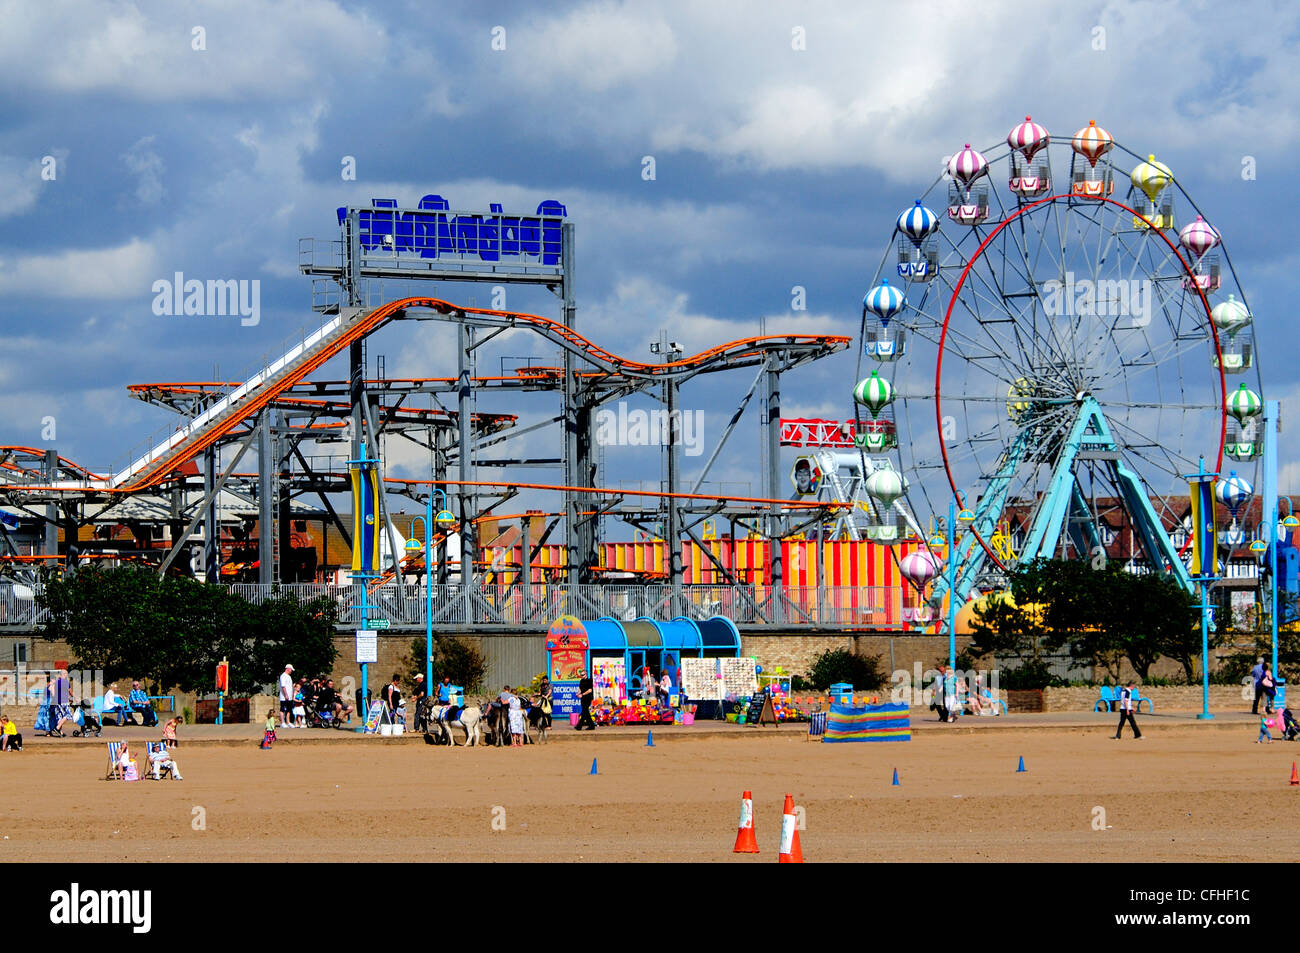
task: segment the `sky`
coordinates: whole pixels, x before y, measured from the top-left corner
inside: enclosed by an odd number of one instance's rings
[[[863,296],[890,246],[895,217],[930,186],[963,143],[995,145],[1028,113],[1061,141],[1094,118],[1134,152],[1157,152],[1219,232],[1253,312],[1265,394],[1291,408],[1300,389],[1287,331],[1299,258],[1295,214],[1298,7],[1293,3],[1021,2],[575,3],[93,2],[0,0],[0,443],[49,447],[93,469],[106,469],[175,418],[128,396],[127,383],[244,377],[313,323],[309,280],[297,272],[298,239],[337,237],[334,208],[383,196],[407,205],[436,192],[457,208],[532,212],[543,199],[560,200],[577,227],[578,329],[607,350],[642,359],[662,328],[690,352],[765,330],[856,335]],[[154,314],[153,283],[173,276],[260,281],[260,320]],[[848,417],[857,356],[850,351],[787,375],[784,416]],[[409,324],[379,333],[367,344],[393,377],[452,374],[449,328]],[[752,377],[739,371],[686,386],[682,406],[700,411],[708,450]],[[754,407],[708,477],[733,491],[758,496],[758,421]],[[659,480],[659,455],[649,448],[608,447],[606,484]],[[481,373],[519,356],[553,363],[555,347],[512,332],[483,353]],[[553,398],[484,398],[479,409],[519,413],[521,425],[555,413]],[[546,293],[511,288],[508,308],[557,316],[559,303]],[[428,474],[419,450],[388,446],[389,476]],[[1300,457],[1283,432],[1281,489],[1300,490]],[[439,295],[486,306],[489,289],[442,284]],[[538,431],[518,451],[552,456],[554,437]],[[794,287],[805,289],[806,309],[792,308]],[[707,454],[684,460],[689,481]]]

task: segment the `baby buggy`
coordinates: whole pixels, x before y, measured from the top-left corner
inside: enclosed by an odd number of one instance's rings
[[[94,713],[92,702],[83,699],[73,710],[73,720],[78,726],[72,733],[74,737],[99,737],[103,726]]]
[[[308,713],[308,726],[314,728],[335,728],[342,729],[345,725],[337,716],[332,707],[320,707],[312,706]]]
[[[1283,734],[1284,739],[1288,741],[1295,740],[1300,734],[1300,722],[1297,722],[1290,709],[1287,708],[1283,710],[1282,715],[1284,725]]]

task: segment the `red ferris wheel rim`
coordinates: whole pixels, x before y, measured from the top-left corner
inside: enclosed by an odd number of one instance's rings
[[[973,266],[980,260],[989,244],[1007,226],[1024,214],[1047,204],[1066,199],[1107,203],[1115,206],[1146,222],[1151,232],[1159,236],[1166,244],[1182,266],[1186,275],[1194,276],[1191,266],[1168,236],[1145,216],[1121,202],[1107,196],[1080,196],[1072,194],[1057,194],[1023,205],[1000,222],[980,244],[965,266],[950,296],[939,337],[935,376],[935,412],[936,428],[945,474],[958,506],[966,508],[952,473],[943,434],[940,385],[948,326],[958,297]],[[1219,444],[1213,472],[1221,471],[1223,454],[1226,441],[1226,373],[1223,366],[1221,346],[1216,327],[1211,319],[1211,309],[1204,289],[1195,285],[1211,336],[1218,365],[1220,394],[1219,406],[1220,420]],[[973,524],[969,529],[986,553],[1002,571],[1007,571],[1007,567]]]

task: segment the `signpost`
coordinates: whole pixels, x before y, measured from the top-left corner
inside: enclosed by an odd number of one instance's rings
[[[580,620],[570,615],[564,615],[554,621],[548,629],[545,645],[548,655],[548,676],[552,684],[554,714],[565,718],[581,709],[578,685],[582,672],[587,668],[588,635]]]

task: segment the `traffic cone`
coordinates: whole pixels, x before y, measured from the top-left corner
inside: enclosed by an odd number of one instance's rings
[[[779,852],[779,863],[804,863],[802,855],[797,825],[797,818],[794,812],[793,798],[792,794],[786,794],[784,803]]]
[[[648,733],[646,745],[648,747],[653,747],[655,746],[653,738],[653,733],[651,729]]]
[[[590,772],[589,771],[590,775],[598,775],[597,764],[597,759],[593,757],[593,761]]]
[[[742,801],[736,841],[733,851],[735,853],[758,853],[759,849],[754,832],[753,823],[752,795],[750,791],[743,791],[742,796]]]
[[[1290,782],[1290,786],[1300,786],[1300,774],[1297,773],[1297,766],[1296,762],[1293,762],[1292,771]]]
[[[1027,769],[1026,769],[1023,756],[1020,756],[1019,761],[1018,767],[1016,773],[1025,773]]]
[[[893,777],[891,786],[900,786],[900,783],[896,767],[893,772]]]

